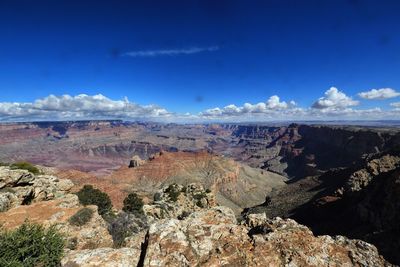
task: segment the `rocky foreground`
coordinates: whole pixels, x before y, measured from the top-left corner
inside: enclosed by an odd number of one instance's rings
[[[185,186],[173,185],[162,189],[156,194],[153,202],[143,207],[143,214],[126,214],[127,222],[136,226],[130,235],[126,237],[121,247],[117,247],[115,241],[108,231],[113,228],[97,212],[96,206],[87,206],[94,211],[94,216],[84,225],[78,226],[70,224],[70,219],[82,206],[75,195],[70,193],[69,189],[73,184],[69,181],[46,175],[33,175],[23,170],[12,170],[7,167],[0,167],[0,197],[3,209],[0,215],[0,221],[6,229],[13,229],[23,223],[25,219],[48,226],[55,225],[66,235],[67,243],[61,266],[219,266],[392,266],[380,255],[374,246],[359,240],[351,240],[342,236],[316,236],[306,227],[290,219],[267,218],[265,214],[248,214],[243,221],[238,222],[231,208],[215,205],[215,197],[211,191],[205,190],[198,183]],[[121,216],[122,211],[114,211],[117,215]]]

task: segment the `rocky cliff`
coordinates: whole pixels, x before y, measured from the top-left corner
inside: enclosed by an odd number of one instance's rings
[[[310,201],[295,210],[293,217],[300,222],[310,226],[317,234],[339,234],[362,239],[375,244],[383,255],[393,262],[399,264],[400,260],[398,253],[400,249],[399,235],[400,231],[399,225],[400,217],[400,154],[398,150],[382,153],[368,157],[360,164],[352,167],[330,172],[321,177],[323,183],[319,186],[323,189]],[[337,180],[332,184],[330,180]]]

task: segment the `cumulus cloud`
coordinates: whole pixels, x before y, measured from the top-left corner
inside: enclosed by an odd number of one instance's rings
[[[312,108],[324,110],[324,109],[333,111],[334,110],[346,108],[351,106],[355,106],[359,104],[359,102],[354,100],[350,97],[349,97],[344,93],[340,91],[335,87],[331,87],[330,89],[326,91],[324,96],[319,98],[318,100],[313,103]]]
[[[395,103],[390,103],[390,106],[392,106],[394,111],[400,111],[400,102],[393,102]]]
[[[178,49],[153,50],[131,51],[124,54],[125,56],[136,57],[146,57],[167,56],[188,55],[195,54],[205,52],[213,52],[219,50],[219,46],[211,46],[207,47],[194,47]]]
[[[122,100],[112,100],[100,94],[91,96],[85,94],[81,94],[76,96],[64,95],[60,96],[50,95],[42,99],[38,99],[33,102],[22,103],[0,102],[0,120],[4,121],[15,120],[36,120],[43,119],[47,120],[52,119],[56,120],[71,119],[129,119],[148,118],[167,117],[173,115],[166,110],[155,105],[147,105],[143,106],[131,102],[126,98]]]
[[[391,103],[390,106],[397,108],[400,108],[400,102],[393,102],[395,103]]]
[[[293,109],[296,105],[296,104],[293,100],[288,103],[284,101],[280,101],[280,98],[276,95],[269,98],[266,102],[262,102],[255,104],[246,103],[242,106],[237,106],[233,104],[228,105],[222,108],[216,107],[217,108],[208,109],[200,113],[200,116],[205,117],[225,117],[240,116],[252,114],[272,114],[278,112],[282,112],[289,109]]]
[[[362,92],[358,94],[361,98],[373,100],[374,99],[382,100],[385,99],[392,98],[400,96],[400,92],[398,92],[391,88],[382,88],[380,89],[371,89],[370,91]]]

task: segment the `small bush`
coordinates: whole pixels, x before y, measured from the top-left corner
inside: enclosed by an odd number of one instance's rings
[[[78,226],[82,226],[89,222],[93,216],[93,210],[85,207],[79,210],[71,217],[70,216],[69,222],[71,225]]]
[[[30,163],[26,162],[18,162],[10,165],[11,169],[22,169],[27,170],[33,174],[37,175],[41,173],[40,172],[39,169]]]
[[[193,196],[194,199],[199,200],[200,200],[207,197],[206,193],[204,192],[200,192],[202,193],[197,193],[194,195]]]
[[[86,205],[97,205],[98,207],[98,211],[100,215],[104,215],[111,211],[112,205],[111,201],[108,195],[100,190],[95,188],[94,189],[92,185],[84,185],[82,189],[78,192],[77,191],[77,195],[81,204]]]
[[[136,213],[137,214],[121,212],[114,217],[112,221],[109,221],[109,225],[108,230],[111,235],[113,239],[114,246],[118,248],[125,245],[125,239],[128,237],[133,236],[143,230],[148,228],[146,216],[144,214],[140,214]]]
[[[53,227],[46,229],[40,225],[39,225],[26,222],[14,231],[0,231],[0,266],[21,267],[46,266],[60,266],[60,262],[62,257],[64,245],[64,240],[61,234]]]
[[[165,191],[168,195],[171,201],[175,202],[177,201],[179,196],[181,193],[179,189],[178,188],[177,184],[172,184],[170,185],[169,185],[167,189]]]
[[[138,213],[143,213],[143,206],[144,204],[141,198],[135,193],[131,193],[124,199],[123,204],[123,211],[127,212]]]

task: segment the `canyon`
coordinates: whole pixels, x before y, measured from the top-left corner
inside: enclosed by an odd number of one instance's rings
[[[37,203],[27,205],[33,210],[24,212],[30,214],[45,201],[51,203],[53,213],[61,212],[58,195],[72,195],[86,184],[91,184],[109,194],[115,210],[121,210],[125,196],[134,191],[145,203],[148,228],[139,230],[130,247],[116,249],[106,245],[98,245],[98,251],[87,249],[82,240],[82,250],[72,250],[63,262],[85,266],[106,266],[84,263],[81,257],[101,261],[100,257],[126,261],[133,255],[137,255],[139,266],[178,265],[189,266],[195,264],[210,266],[221,264],[276,265],[322,266],[326,256],[349,266],[389,266],[389,262],[400,265],[400,259],[396,252],[400,247],[399,226],[400,130],[395,126],[374,126],[299,124],[170,124],[115,121],[73,121],[61,122],[8,123],[0,125],[0,162],[27,161],[38,165],[46,176],[26,180],[33,185],[32,193],[44,180],[54,181],[44,191],[56,192],[55,196],[38,193]],[[176,211],[190,210],[188,217],[175,213],[159,219],[160,207],[167,205],[168,199],[155,200],[171,183],[188,188],[194,184],[210,193],[211,204],[200,210],[183,199],[170,209]],[[18,183],[9,182],[8,186],[18,193],[15,197],[8,193],[3,209],[20,215],[22,202]],[[292,243],[303,252],[278,256],[277,247],[289,248]],[[216,229],[234,233],[233,237],[218,238]],[[306,250],[302,238],[313,244],[313,249]],[[106,224],[96,217],[97,223],[103,232]],[[191,243],[200,235],[204,245]],[[2,167],[3,177],[10,176],[6,167]],[[260,258],[267,250],[271,258]],[[346,258],[349,250],[357,257]],[[65,214],[76,211],[80,204],[74,203],[74,210]],[[214,247],[225,248],[218,252],[212,251]],[[215,230],[205,236],[206,228]],[[176,237],[181,230],[186,236]],[[0,196],[6,199],[5,192],[0,191]],[[51,216],[47,215],[45,223],[49,223]],[[347,238],[359,239],[364,241],[351,241]],[[233,252],[242,249],[243,255]],[[204,250],[205,243],[212,247]],[[9,224],[21,224],[21,220]],[[55,188],[62,187],[62,193]],[[282,232],[285,228],[294,230]],[[160,248],[154,245],[160,241]],[[206,218],[216,218],[212,222]],[[312,262],[309,257],[317,257]]]

